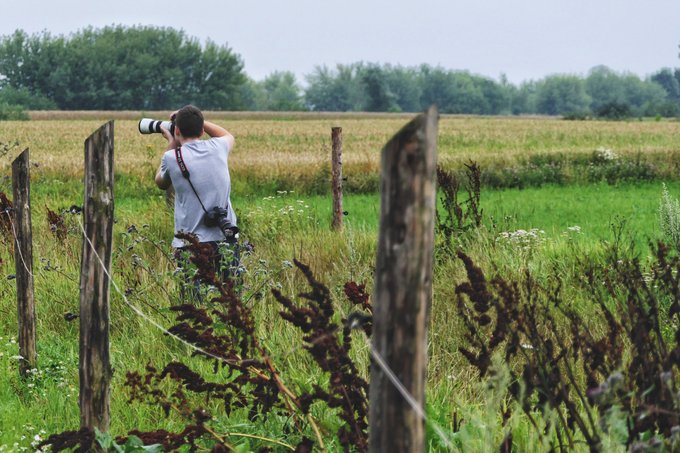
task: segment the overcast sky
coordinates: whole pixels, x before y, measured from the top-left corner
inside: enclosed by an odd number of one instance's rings
[[[680,40],[680,0],[414,0],[347,0],[332,3],[322,0],[243,0],[236,2],[228,0],[164,0],[158,1],[128,0],[0,0],[0,34],[7,35],[19,28],[31,33],[47,30],[54,34],[68,34],[88,26],[100,27],[113,24],[169,26],[184,30],[188,35],[228,45],[244,59],[246,72],[258,81],[277,69],[295,72],[300,81],[318,65],[333,67],[338,63],[373,62],[409,66],[425,63],[492,77],[497,80],[504,73],[513,84],[557,73],[584,75],[595,65],[605,65],[619,72],[629,71],[644,77],[664,67],[680,67],[678,56]]]

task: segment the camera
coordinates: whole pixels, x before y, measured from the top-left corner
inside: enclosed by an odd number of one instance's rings
[[[237,239],[238,227],[232,225],[228,218],[229,212],[227,209],[219,207],[214,207],[206,212],[204,218],[204,225],[211,227],[219,227],[220,229],[228,240]]]
[[[139,121],[138,128],[140,133],[144,134],[161,133],[161,126],[168,130],[173,136],[175,127],[174,121],[168,121],[156,120],[148,118],[143,118]]]

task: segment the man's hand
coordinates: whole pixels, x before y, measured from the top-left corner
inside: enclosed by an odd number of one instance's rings
[[[170,133],[171,132],[161,125],[161,132],[163,136],[168,142],[168,148],[166,149],[175,149],[177,145],[176,139],[177,138]]]
[[[232,149],[234,145],[234,139],[233,135],[224,128],[220,126],[208,121],[204,121],[204,132],[213,138],[217,137],[221,137],[227,140],[229,149]]]

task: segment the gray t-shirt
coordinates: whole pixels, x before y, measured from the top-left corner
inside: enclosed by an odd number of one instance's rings
[[[228,217],[232,225],[236,226],[236,216],[231,206],[230,197],[231,184],[228,166],[229,143],[225,138],[218,137],[205,140],[197,140],[183,145],[181,149],[182,157],[189,172],[191,181],[206,209],[209,210],[216,206],[226,208],[229,213]],[[176,233],[181,231],[196,234],[201,242],[217,241],[224,240],[224,236],[218,227],[208,227],[204,224],[203,219],[205,214],[189,183],[183,176],[177,162],[174,150],[168,150],[163,155],[160,168],[161,176],[166,180],[170,180],[175,190],[174,223]],[[181,247],[185,245],[183,240],[173,238],[172,247]]]

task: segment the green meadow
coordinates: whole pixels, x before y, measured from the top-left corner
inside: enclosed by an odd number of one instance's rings
[[[629,256],[645,265],[653,258],[649,243],[668,239],[660,228],[659,211],[664,183],[671,197],[680,197],[678,122],[572,122],[549,119],[441,117],[439,147],[440,165],[460,176],[465,188],[463,164],[474,160],[482,166],[481,226],[460,231],[448,242],[437,232],[433,301],[429,331],[429,363],[427,388],[428,444],[433,451],[445,450],[447,444],[432,428],[437,424],[457,451],[496,451],[510,430],[516,451],[550,451],[549,443],[518,410],[506,421],[493,409],[500,398],[509,406],[511,401],[493,391],[458,350],[468,344],[456,307],[456,286],[466,280],[465,269],[453,252],[463,249],[487,274],[519,279],[528,271],[541,283],[562,282],[564,302],[586,316],[595,311],[591,293],[581,286],[584,262],[603,263],[612,244],[623,241]],[[272,295],[272,288],[303,305],[297,295],[308,288],[305,278],[291,263],[295,259],[310,266],[315,278],[329,289],[338,322],[357,309],[345,297],[342,286],[350,280],[364,285],[372,294],[380,208],[379,159],[381,146],[409,119],[404,116],[358,116],[274,118],[216,114],[217,121],[232,131],[238,143],[230,163],[234,188],[233,201],[242,231],[242,239],[253,247],[241,257],[244,270],[240,296],[255,318],[255,335],[270,355],[287,387],[298,393],[328,379],[305,350],[301,332],[279,317],[281,307]],[[68,213],[69,206],[82,206],[82,143],[103,121],[75,116],[0,123],[0,142],[19,141],[0,159],[0,191],[12,197],[10,161],[21,149],[30,148],[35,291],[37,307],[38,366],[26,380],[18,377],[15,271],[12,230],[1,230],[0,263],[0,451],[30,451],[49,435],[78,428],[78,319],[69,321],[67,314],[78,314],[81,237],[80,215]],[[136,134],[134,114],[116,119],[116,164],[113,281],[111,292],[111,358],[114,371],[111,394],[111,434],[122,437],[132,430],[180,432],[188,422],[182,414],[132,400],[125,374],[179,360],[211,380],[227,379],[225,374],[156,327],[171,328],[177,315],[169,309],[181,301],[169,243],[172,236],[172,213],[152,179],[163,146],[159,138]],[[212,415],[210,429],[226,436],[236,451],[259,450],[288,451],[305,437],[316,439],[311,426],[294,426],[287,414],[251,417],[245,408],[226,413],[222,402],[197,398]],[[330,231],[331,201],[329,187],[330,125],[343,125],[347,182],[343,208],[347,211],[342,232]],[[327,451],[342,451],[337,432],[343,422],[333,409],[318,403],[309,412],[317,422]],[[354,331],[351,356],[364,378],[368,378],[369,355],[365,335]],[[65,237],[56,237],[47,220],[48,209],[63,216]],[[610,433],[601,437],[606,451],[626,451],[625,440]],[[172,383],[162,382],[159,388],[171,394]],[[577,442],[576,450],[587,451],[586,444]],[[211,449],[209,438],[200,448]],[[614,157],[601,154],[610,149]]]

